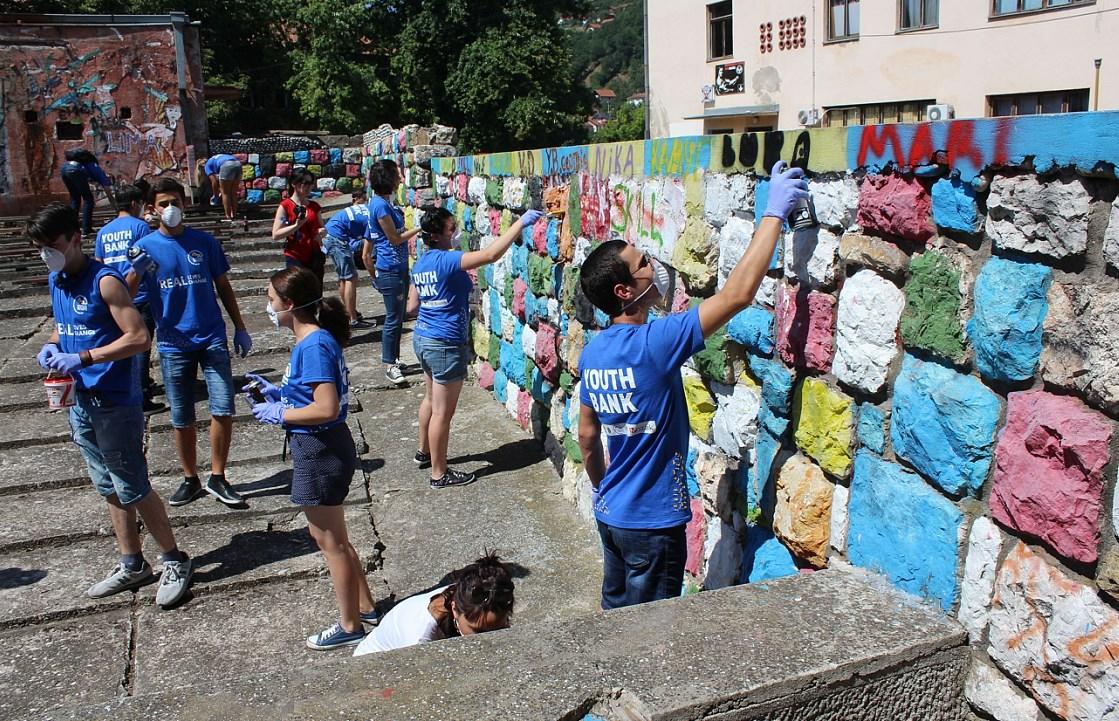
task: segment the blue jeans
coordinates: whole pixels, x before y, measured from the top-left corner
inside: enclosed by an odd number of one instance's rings
[[[601,607],[605,610],[679,596],[682,588],[687,551],[685,525],[661,529],[630,529],[611,526],[598,521],[597,525],[602,543],[604,564]]]
[[[94,198],[89,183],[89,177],[84,168],[77,164],[65,163],[61,172],[62,180],[70,195],[70,203],[75,211],[81,211],[82,225],[82,231],[85,236],[91,233]]]
[[[70,408],[70,423],[73,439],[85,459],[93,485],[101,496],[107,498],[115,495],[124,507],[143,500],[151,489],[143,447],[144,417],[140,406],[126,405],[113,405],[100,399],[95,393],[77,390],[75,405]]]
[[[234,412],[234,394],[230,356],[227,346],[222,343],[203,350],[185,351],[160,349],[160,361],[166,394],[170,407],[171,420],[173,428],[187,428],[195,422],[195,407],[194,388],[198,367],[201,366],[207,389],[211,416],[232,416]]]
[[[431,375],[434,381],[442,385],[462,381],[467,376],[468,364],[468,357],[465,345],[446,342],[413,334],[413,348],[424,373]]]
[[[388,271],[378,270],[374,283],[376,288],[382,295],[385,307],[385,320],[382,329],[382,363],[393,364],[398,361],[400,354],[401,331],[406,307],[405,296],[407,289],[405,271]]]
[[[328,235],[324,239],[323,247],[333,262],[339,281],[349,280],[353,278],[356,273],[356,268],[354,262],[354,256],[347,241]]]

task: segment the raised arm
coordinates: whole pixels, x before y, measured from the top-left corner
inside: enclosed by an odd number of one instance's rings
[[[520,236],[525,227],[530,227],[542,217],[543,213],[537,210],[528,210],[504,233],[495,241],[485,248],[477,251],[471,251],[463,254],[460,264],[461,270],[471,270],[496,261],[504,255],[516,238]]]

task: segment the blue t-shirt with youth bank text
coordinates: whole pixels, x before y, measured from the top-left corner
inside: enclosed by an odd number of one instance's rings
[[[226,274],[231,267],[218,241],[209,234],[186,227],[179,236],[168,236],[159,231],[149,234],[137,242],[137,246],[149,254],[158,266],[145,280],[154,284],[156,291],[149,284],[150,302],[157,325],[158,349],[162,352],[202,350],[227,343],[226,329],[213,281]]]
[[[610,462],[599,486],[599,498],[594,510],[597,519],[610,526],[634,529],[662,529],[687,524],[691,516],[685,468],[688,449],[689,424],[680,371],[684,362],[705,346],[696,308],[689,311],[640,325],[616,324],[600,332],[586,346],[580,358],[581,403],[594,409],[605,433]]]
[[[295,345],[288,365],[280,385],[281,398],[286,408],[302,408],[312,403],[315,385],[319,383],[334,383],[340,403],[339,416],[334,420],[314,426],[283,423],[283,428],[293,433],[312,433],[324,430],[345,422],[348,414],[348,371],[341,346],[327,330],[319,329],[309,334]]]
[[[462,252],[428,248],[413,265],[410,282],[416,287],[420,305],[414,332],[417,336],[439,340],[452,344],[465,344],[468,338],[469,301],[473,283],[468,273],[461,269]]]
[[[109,222],[97,232],[93,256],[123,276],[129,272],[131,265],[126,252],[136,241],[152,232],[150,226],[141,219],[129,215],[119,217]],[[133,301],[135,305],[139,306],[147,302],[147,285],[142,283]]]
[[[219,173],[221,165],[229,161],[239,162],[235,156],[226,154],[221,154],[210,157],[204,165],[204,172],[208,175],[215,175]]]
[[[404,223],[403,213],[397,208],[380,196],[374,196],[368,204],[369,214],[368,223],[369,235],[376,257],[376,270],[381,271],[394,271],[406,274],[408,267],[407,255],[408,251],[408,242],[392,245],[380,226],[380,218],[389,218],[398,233],[403,231]]]

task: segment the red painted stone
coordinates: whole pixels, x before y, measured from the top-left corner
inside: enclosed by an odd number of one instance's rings
[[[486,390],[492,390],[494,386],[494,378],[495,372],[491,365],[487,362],[483,362],[478,366],[477,377],[478,386]]]
[[[286,177],[290,176],[292,169],[292,164],[285,162],[276,163],[275,174],[279,177]]]
[[[468,187],[470,176],[463,174],[458,174],[455,179],[455,199],[461,202],[468,202]]]
[[[584,173],[580,175],[580,211],[582,223],[583,234],[593,240],[604,241],[609,239],[610,231],[610,208],[608,184],[596,176]]]
[[[515,316],[523,322],[525,319],[525,297],[528,287],[524,280],[520,278],[515,278],[513,282],[513,312]]]
[[[317,149],[310,149],[310,155],[311,163],[320,165],[329,163],[329,150],[319,148]]]
[[[557,332],[555,328],[545,322],[540,322],[536,332],[536,344],[534,360],[536,366],[545,377],[554,384],[558,381],[561,370],[557,349]]]
[[[816,291],[809,291],[803,287],[797,289],[782,283],[778,290],[776,306],[777,350],[781,359],[789,365],[826,372],[830,370],[834,349],[834,335],[836,301],[832,296]]]
[[[490,227],[492,235],[500,235],[501,231],[501,211],[496,209],[491,208],[489,211],[489,215]]]
[[[356,178],[360,176],[360,166],[356,164],[345,164],[345,171],[346,177],[351,178]]]
[[[935,235],[931,219],[931,196],[916,179],[907,179],[897,175],[868,175],[861,185],[858,205],[857,222],[866,229],[916,242],[925,243]]]
[[[1008,397],[1007,422],[998,440],[993,489],[989,504],[994,518],[1009,528],[1042,540],[1061,556],[1087,563],[1096,562],[1100,531],[1101,506],[1104,483],[1102,473],[1108,461],[1112,429],[1109,420],[1077,399],[1041,391],[1011,392]]]
[[[522,390],[518,391],[517,402],[517,421],[526,432],[531,426],[531,412],[533,400],[530,394]]]
[[[252,188],[259,190],[268,190],[267,179],[265,178],[257,177],[252,182]]]
[[[687,555],[685,567],[686,571],[694,576],[699,576],[703,566],[706,529],[706,522],[702,499],[694,496],[690,501],[692,516],[686,527]]]
[[[678,313],[688,310],[690,306],[690,299],[685,290],[682,283],[677,283],[672,301],[671,312]]]

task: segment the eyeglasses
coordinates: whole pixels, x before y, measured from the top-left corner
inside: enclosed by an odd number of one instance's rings
[[[631,269],[631,273],[635,271],[640,270],[647,267],[651,264],[651,259],[648,253],[643,253],[641,259],[637,265],[637,268]]]

